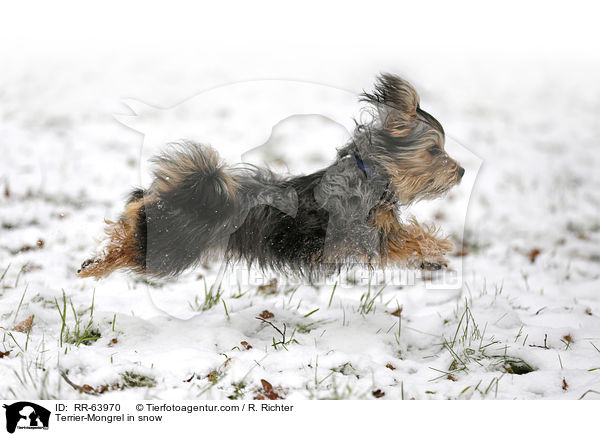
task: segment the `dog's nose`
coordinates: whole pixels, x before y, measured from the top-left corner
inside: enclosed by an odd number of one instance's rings
[[[461,166],[458,170],[458,175],[460,180],[462,178],[465,172],[465,169],[462,167]]]

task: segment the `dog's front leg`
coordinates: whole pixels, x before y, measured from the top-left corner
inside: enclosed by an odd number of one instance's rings
[[[402,228],[406,231],[405,244],[414,248],[417,255],[415,259],[418,263],[417,266],[422,269],[431,270],[438,270],[448,266],[448,261],[444,256],[454,248],[454,244],[445,237],[438,236],[439,230],[434,226],[421,225],[414,219]]]
[[[393,264],[399,264],[414,268],[418,268],[430,270],[437,270],[446,267],[448,263],[444,256],[453,249],[453,244],[446,238],[442,238],[437,235],[437,230],[432,226],[423,226],[413,219],[407,224],[400,223],[392,209],[379,210],[375,216],[375,224],[380,230],[382,236],[381,261],[382,265]]]

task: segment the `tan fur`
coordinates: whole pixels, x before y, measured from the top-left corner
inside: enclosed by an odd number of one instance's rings
[[[434,147],[434,144],[425,143],[418,145],[417,149],[413,150],[409,158],[393,160],[388,159],[381,162],[388,173],[401,203],[406,204],[413,202],[416,198],[430,198],[439,196],[455,186],[460,180],[457,172],[459,167],[458,163],[449,157],[443,152],[443,156],[435,158],[426,150],[430,147]]]
[[[396,109],[398,113],[404,114],[408,116],[413,116],[416,114],[416,110],[420,102],[420,98],[417,92],[411,84],[404,80],[400,79],[397,83],[397,85],[391,93],[394,94],[392,98],[395,103],[393,109]]]
[[[125,269],[134,270],[140,272],[138,263],[134,260],[140,256],[138,245],[136,241],[135,227],[141,207],[143,207],[144,199],[140,199],[131,202],[126,206],[124,214],[118,222],[114,222],[106,220],[106,227],[105,232],[107,236],[107,241],[102,254],[89,261],[92,262],[81,269],[78,273],[78,277],[90,277],[101,278],[106,276],[118,269]]]
[[[424,262],[444,262],[443,255],[453,249],[453,244],[446,238],[437,237],[438,230],[432,226],[422,226],[413,218],[408,225],[402,225],[398,220],[394,211],[388,208],[377,209],[373,221],[373,225],[383,232],[384,236],[382,251],[381,265],[395,264],[417,266]]]
[[[444,138],[442,133],[420,120],[416,112],[419,99],[413,87],[406,83],[399,88],[398,92],[402,97],[403,104],[398,107],[387,107],[388,112],[383,122],[385,129],[389,135],[395,138],[402,138],[413,134],[414,129],[428,129],[408,147],[402,147],[398,153],[381,157],[380,161],[390,176],[401,203],[407,204],[412,202],[419,197],[424,198],[436,197],[442,194],[459,182],[457,171],[460,167],[458,163],[447,155],[443,149],[444,143]],[[435,157],[428,151],[432,149],[439,149],[439,155]]]
[[[170,159],[156,159],[157,164],[154,173],[155,178],[151,190],[157,193],[168,192],[183,182],[187,177],[192,176],[198,171],[198,164],[199,156],[187,154],[177,150]],[[202,147],[202,155],[205,161],[205,166],[209,168],[216,168],[219,173],[219,179],[224,181],[225,191],[232,199],[239,188],[239,184],[229,172],[225,170],[225,165],[220,160],[218,153],[213,149],[209,147]]]

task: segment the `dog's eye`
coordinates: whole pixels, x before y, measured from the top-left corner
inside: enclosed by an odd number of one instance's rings
[[[442,152],[440,148],[434,146],[427,149],[428,153],[433,156],[437,156],[438,155]]]

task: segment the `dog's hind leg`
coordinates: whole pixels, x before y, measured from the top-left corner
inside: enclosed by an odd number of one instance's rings
[[[105,232],[107,237],[98,255],[83,262],[77,273],[81,277],[93,277],[100,278],[108,275],[118,269],[127,269],[139,272],[144,272],[145,266],[147,231],[145,209],[145,205],[144,190],[135,190],[131,196],[120,219],[115,222],[107,220]]]
[[[209,256],[225,249],[229,236],[236,228],[236,223],[240,214],[236,199],[239,188],[235,175],[219,161],[217,153],[208,147],[187,143],[171,149],[155,159],[154,181],[148,190],[136,190],[130,198],[120,219],[116,222],[107,222],[107,238],[100,255],[84,262],[78,273],[80,277],[103,277],[118,269],[124,269],[156,277],[173,276],[194,265]]]

